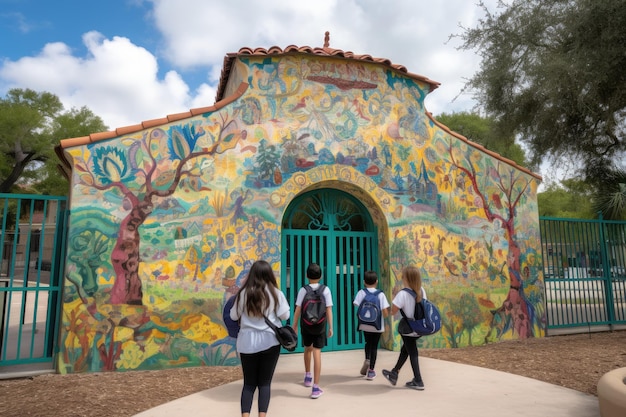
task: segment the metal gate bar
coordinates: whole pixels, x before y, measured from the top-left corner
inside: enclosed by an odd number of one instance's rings
[[[283,286],[288,302],[294,306],[299,288],[307,284],[306,269],[311,262],[319,263],[323,271],[322,282],[328,285],[333,295],[334,336],[328,342],[329,348],[335,350],[361,348],[363,341],[362,334],[357,329],[355,310],[352,302],[356,293],[362,286],[363,273],[367,270],[376,270],[377,262],[375,240],[377,234],[370,232],[335,232],[297,229],[297,230],[283,230],[283,247],[287,252]]]
[[[595,220],[549,218],[540,217],[540,224],[543,254],[544,275],[546,288],[546,307],[548,323],[548,329],[573,328],[583,326],[610,326],[626,324],[626,276],[624,267],[626,263],[626,222],[605,221],[601,219]]]
[[[52,361],[55,350],[60,304],[60,278],[62,273],[66,234],[66,198],[34,195],[0,194],[0,215],[2,216],[0,238],[2,245],[2,253],[0,257],[0,349],[0,371],[4,366],[33,364]]]

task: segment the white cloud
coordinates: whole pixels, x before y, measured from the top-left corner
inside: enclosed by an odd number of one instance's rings
[[[57,95],[61,100],[66,108],[86,106],[103,119],[110,128],[125,126],[187,110],[192,99],[189,94],[189,87],[176,71],[168,71],[162,79],[158,79],[158,65],[155,56],[146,50],[133,44],[129,39],[118,37],[106,39],[97,32],[88,32],[82,39],[89,53],[84,57],[73,56],[67,45],[60,43],[46,44],[41,53],[33,57],[25,57],[13,62],[5,62],[0,71],[0,75],[7,88],[29,88],[39,91],[47,91]]]
[[[452,102],[461,90],[465,79],[475,72],[479,61],[474,53],[457,51],[458,42],[446,43],[450,34],[461,32],[457,24],[472,25],[480,11],[473,3],[466,0],[434,0],[428,3],[412,0],[336,0],[296,1],[274,0],[257,1],[245,0],[150,0],[153,6],[150,16],[157,32],[155,50],[149,50],[134,43],[133,39],[116,36],[108,38],[96,32],[83,34],[83,42],[88,52],[81,57],[64,43],[47,43],[38,54],[4,62],[0,65],[0,92],[12,87],[49,91],[59,96],[66,108],[87,106],[111,128],[129,125],[198,107],[214,105],[216,84],[219,79],[225,55],[245,47],[323,46],[325,32],[330,30],[330,47],[389,59],[395,64],[402,64],[412,73],[423,75],[443,84],[426,98],[427,109],[434,114],[470,109],[474,104],[469,96],[463,96]],[[206,73],[206,83],[190,85],[183,77],[191,71]]]

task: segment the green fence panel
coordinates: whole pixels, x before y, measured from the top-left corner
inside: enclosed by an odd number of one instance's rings
[[[540,222],[546,295],[547,327],[551,329],[598,326],[610,326],[626,324],[626,276],[625,272],[626,258],[626,222],[615,221],[553,218],[541,217]]]
[[[0,258],[0,367],[14,365],[25,365],[46,362],[52,363],[56,349],[66,237],[67,199],[63,197],[32,195],[0,194],[0,240],[2,244]]]

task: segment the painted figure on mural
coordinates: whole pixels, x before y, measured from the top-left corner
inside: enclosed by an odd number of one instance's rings
[[[281,347],[272,328],[265,322],[265,317],[277,326],[282,326],[282,320],[287,320],[290,315],[290,307],[284,294],[278,287],[276,278],[270,264],[262,259],[254,262],[242,287],[237,294],[234,304],[230,312],[231,319],[240,322],[240,330],[237,337],[237,352],[239,353],[244,377],[241,398],[241,413],[242,417],[250,416],[254,394],[258,389],[258,417],[266,416],[270,402],[271,392],[271,384],[280,353]]]

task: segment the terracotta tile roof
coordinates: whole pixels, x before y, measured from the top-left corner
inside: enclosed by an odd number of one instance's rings
[[[326,32],[324,47],[316,47],[304,46],[300,47],[293,45],[288,46],[282,49],[276,45],[267,49],[261,48],[252,48],[246,47],[242,48],[236,53],[228,53],[225,58],[220,79],[217,90],[216,101],[221,100],[230,75],[231,68],[237,57],[244,56],[273,56],[303,54],[347,59],[372,63],[383,65],[397,72],[419,81],[426,83],[430,86],[431,92],[441,84],[424,76],[408,72],[407,68],[401,65],[392,63],[389,59],[383,58],[375,58],[369,55],[359,55],[352,52],[335,49],[329,47],[329,33]]]
[[[171,114],[161,118],[144,121],[138,124],[134,125],[117,128],[114,130],[90,134],[89,136],[63,139],[55,150],[64,163],[68,161],[63,157],[61,157],[62,149],[76,146],[80,146],[95,142],[129,134],[153,127],[192,117],[204,113],[216,111],[239,98],[248,88],[248,83],[241,83],[236,91],[232,95],[217,102],[211,106],[192,109],[186,112]]]

